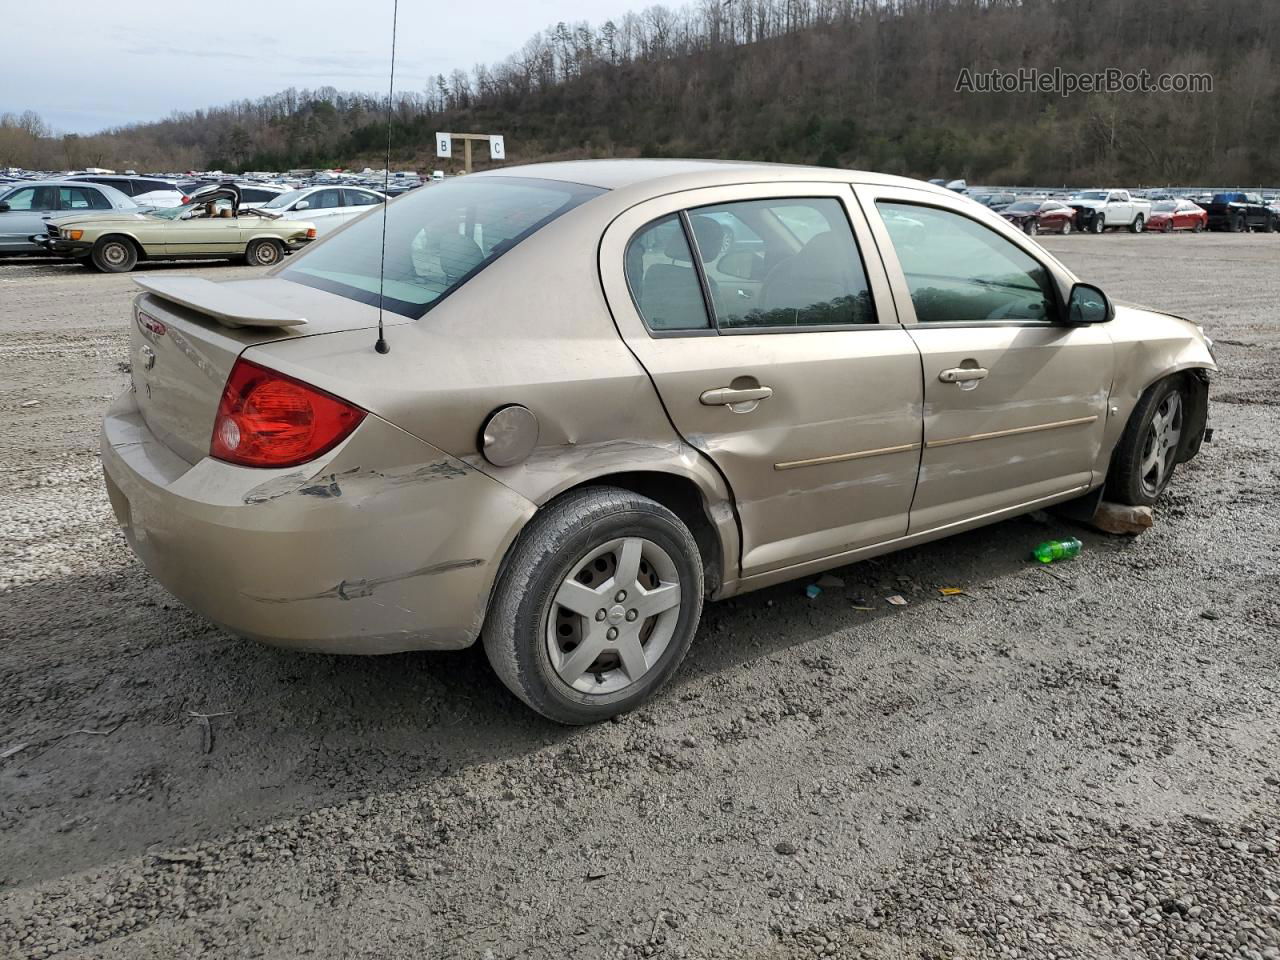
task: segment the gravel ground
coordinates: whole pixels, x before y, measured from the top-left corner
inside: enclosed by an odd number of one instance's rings
[[[1037,515],[838,571],[847,583],[809,601],[798,582],[709,607],[687,665],[655,703],[610,725],[568,731],[537,720],[495,682],[479,651],[359,659],[287,653],[230,637],[172,601],[141,569],[114,528],[100,481],[95,437],[106,400],[125,386],[125,318],[133,283],[71,266],[0,261],[0,409],[4,415],[0,525],[0,957],[864,957],[1280,958],[1280,613],[1280,452],[1280,240],[1267,235],[1046,238],[1045,245],[1117,297],[1198,318],[1217,341],[1223,371],[1212,388],[1215,442],[1177,475],[1150,531],[1135,540],[1111,538]],[[1078,561],[1043,569],[1025,560],[1034,542],[1073,533],[1086,543]],[[216,279],[248,275],[248,267],[182,267]]]

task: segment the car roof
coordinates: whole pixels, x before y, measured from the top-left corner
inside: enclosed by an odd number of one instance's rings
[[[611,190],[646,186],[658,193],[726,184],[796,180],[850,182],[909,187],[946,196],[954,196],[955,192],[920,180],[861,171],[824,167],[742,161],[679,159],[610,159],[600,160],[561,161],[498,168],[469,175],[473,177],[523,177],[567,181]]]
[[[0,184],[0,188],[38,186],[57,186],[72,185],[107,191],[133,203],[132,198],[110,185],[90,182],[84,182],[67,178],[52,180],[24,180],[11,183]]]

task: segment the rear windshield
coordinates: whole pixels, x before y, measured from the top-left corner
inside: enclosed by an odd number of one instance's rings
[[[411,193],[386,206],[384,308],[415,319],[523,239],[577,205],[605,191],[599,188],[551,180],[498,177],[457,178]],[[375,214],[362,218],[297,259],[281,277],[364,303],[378,305],[383,217]]]
[[[1243,201],[1245,195],[1241,193],[1220,193],[1213,195],[1212,203],[1221,204]]]

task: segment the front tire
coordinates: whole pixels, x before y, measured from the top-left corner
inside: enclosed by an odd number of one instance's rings
[[[279,263],[283,257],[283,247],[278,241],[267,239],[259,239],[250,243],[246,250],[245,259],[246,263],[252,266],[259,266],[266,267],[273,266]]]
[[[123,237],[105,237],[96,242],[91,253],[91,260],[97,270],[107,273],[122,273],[131,271],[136,265],[138,258],[137,249],[132,242]]]
[[[638,707],[670,678],[688,651],[699,622],[703,597],[703,567],[694,536],[676,515],[656,501],[623,489],[599,485],[572,492],[542,509],[521,534],[497,585],[483,633],[484,648],[495,673],[515,695],[544,717],[569,726],[598,722]]]
[[[1061,232],[1063,236],[1070,235],[1072,231],[1072,223],[1070,219],[1064,220]]]
[[[1174,226],[1171,219],[1164,222],[1162,228],[1162,232],[1166,233],[1170,233],[1174,232]]]
[[[1276,218],[1268,215],[1263,228],[1263,232],[1270,233],[1274,232],[1276,229]]]
[[[1231,221],[1230,231],[1235,233],[1246,232],[1248,228],[1246,217],[1242,214]]]
[[[1028,220],[1024,228],[1026,234],[1033,237],[1038,235],[1039,231],[1039,221],[1033,218]]]
[[[1093,234],[1100,235],[1105,231],[1105,222],[1104,215],[1100,211],[1095,213],[1090,223],[1090,229]]]
[[[1148,389],[1139,400],[1116,447],[1107,482],[1108,495],[1113,499],[1129,505],[1148,506],[1153,505],[1167,487],[1175,469],[1187,426],[1187,397],[1180,377],[1171,377],[1158,382]]]

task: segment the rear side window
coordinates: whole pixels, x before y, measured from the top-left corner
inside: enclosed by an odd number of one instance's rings
[[[708,284],[718,327],[724,330],[750,328],[787,329],[870,324],[877,321],[860,253],[841,203],[833,198],[791,198],[774,200],[751,200],[690,210],[690,221]],[[744,224],[747,230],[725,228],[736,221]]]
[[[346,190],[347,205],[352,206],[374,205],[379,202],[379,198],[373,194],[355,190]]]
[[[385,205],[386,235],[384,309],[416,319],[503,254],[572,208],[604,192],[601,188],[537,178],[474,176],[449,180]],[[283,278],[373,305],[378,305],[383,216],[376,213],[357,219],[336,234],[294,258]],[[579,255],[589,256],[587,245]]]
[[[658,331],[708,329],[710,325],[699,279],[694,269],[692,252],[679,217],[673,214],[648,224],[631,239],[626,252],[626,273],[629,287],[640,314],[651,330]]]
[[[111,209],[111,205],[104,195],[99,191],[88,187],[59,187],[59,201],[60,209],[65,210]]]

